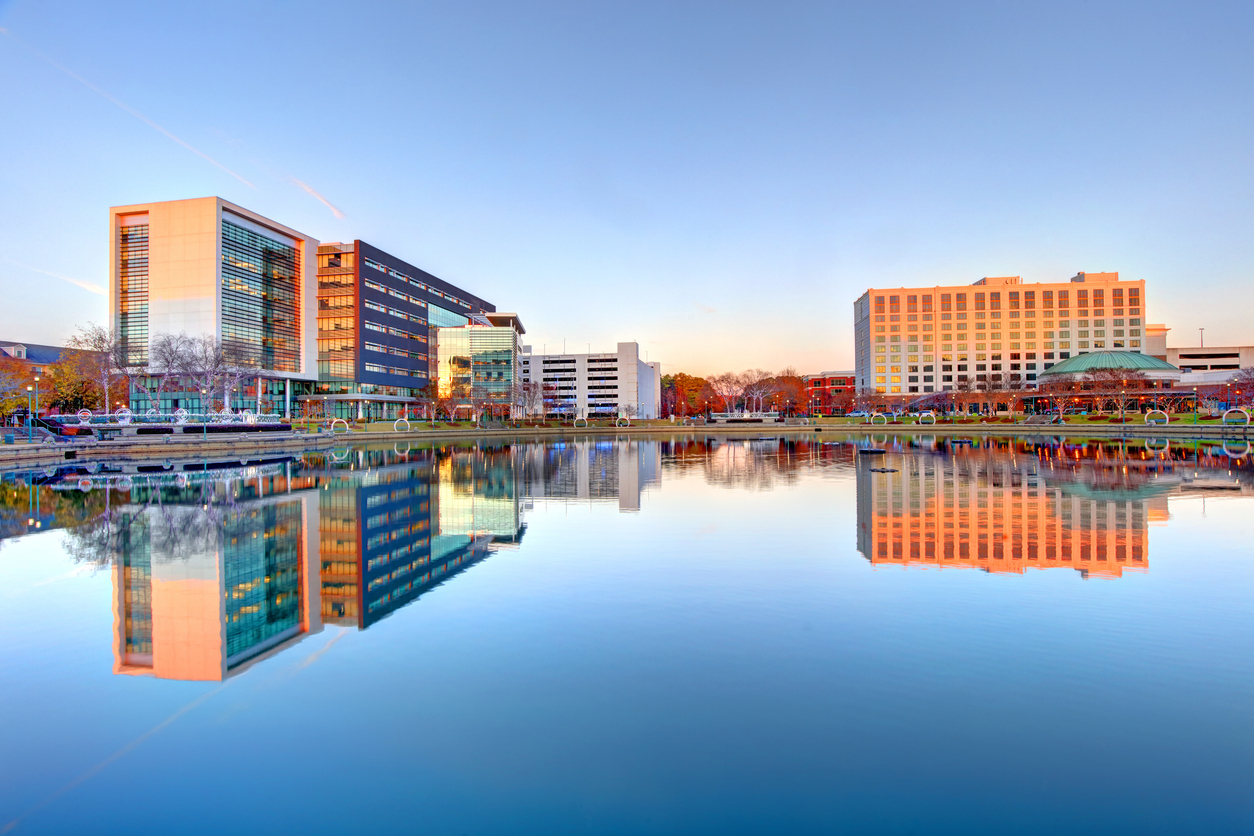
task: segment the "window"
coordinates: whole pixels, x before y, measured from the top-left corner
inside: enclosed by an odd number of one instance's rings
[[[222,343],[229,362],[244,365],[254,365],[270,371],[298,372],[301,362],[301,317],[298,311],[302,279],[297,247],[293,244],[264,235],[224,219],[221,228]]]

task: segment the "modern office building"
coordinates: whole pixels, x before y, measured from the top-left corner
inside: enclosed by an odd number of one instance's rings
[[[263,397],[270,404],[282,404],[286,415],[294,399],[310,390],[317,377],[315,253],[318,243],[309,236],[217,197],[111,207],[108,303],[111,323],[133,366],[148,365],[150,341],[159,334],[211,335],[220,341],[229,365],[258,370]],[[199,393],[170,392],[159,404],[148,404],[146,392],[132,392],[132,408],[199,406]],[[241,405],[256,409],[257,391],[253,388],[253,402]]]
[[[971,285],[869,289],[854,303],[856,380],[858,392],[906,396],[957,389],[1011,384],[1031,389],[1042,370],[1077,353],[1100,350],[1145,352],[1145,282],[1120,280],[1117,272],[1105,273],[1080,273],[1066,282],[1024,284],[1018,276],[983,278]]]
[[[394,419],[404,410],[412,410],[437,372],[436,333],[438,328],[469,325],[471,317],[494,313],[495,306],[359,239],[349,243],[329,243],[318,246],[318,383],[311,403],[319,414],[343,418]]]
[[[435,397],[454,408],[474,412],[484,409],[501,417],[513,416],[521,403],[520,368],[521,338],[525,330],[518,316],[512,313],[489,312],[470,316],[467,322],[435,329],[436,368],[435,373]]]
[[[806,402],[808,411],[814,414],[830,415],[843,414],[845,400],[856,393],[856,372],[852,370],[822,371],[821,373],[802,376],[806,389]]]
[[[614,353],[558,354],[535,354],[530,346],[524,346],[521,367],[522,382],[529,384],[530,401],[527,405],[527,414],[559,414],[578,418],[621,417],[651,419],[660,418],[661,400],[661,363],[642,360],[637,342],[621,342]]]

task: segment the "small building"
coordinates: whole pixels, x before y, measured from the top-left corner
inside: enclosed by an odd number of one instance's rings
[[[530,395],[526,414],[554,414],[577,418],[608,418],[619,417],[653,419],[659,418],[661,405],[661,363],[642,360],[637,342],[619,342],[615,352],[572,354],[535,354],[530,346],[524,346],[521,364],[521,378]]]
[[[1165,361],[1149,355],[1133,352],[1101,351],[1081,354],[1056,364],[1042,372],[1038,387],[1042,394],[1024,399],[1034,403],[1038,411],[1044,411],[1046,402],[1070,401],[1073,409],[1102,409],[1111,404],[1123,403],[1123,409],[1134,411],[1151,408],[1177,408],[1186,401],[1192,405],[1195,395],[1178,387],[1182,371]]]
[[[803,376],[806,392],[806,402],[811,414],[838,415],[845,413],[844,401],[852,397],[856,391],[856,372],[852,370],[828,371]]]
[[[31,376],[43,376],[47,374],[49,368],[60,360],[63,353],[67,350],[63,347],[42,345],[30,343],[22,343],[0,340],[0,352],[11,358],[21,361],[26,365]]]

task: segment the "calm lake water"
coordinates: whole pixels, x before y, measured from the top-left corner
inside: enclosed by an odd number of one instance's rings
[[[1063,444],[1049,438],[955,444],[929,438],[879,437],[873,455],[838,437],[803,439],[731,440],[700,436],[338,450],[273,461],[185,463],[8,473],[0,484],[0,717],[0,830],[21,833],[1051,833],[1254,833],[1254,468],[1243,444]]]

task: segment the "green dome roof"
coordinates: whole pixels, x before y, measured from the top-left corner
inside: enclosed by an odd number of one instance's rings
[[[1083,374],[1099,369],[1134,370],[1144,372],[1161,372],[1180,373],[1179,369],[1164,361],[1151,356],[1131,351],[1097,351],[1086,353],[1081,353],[1062,361],[1043,371],[1041,375]]]

